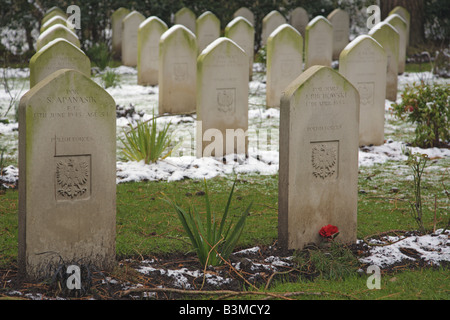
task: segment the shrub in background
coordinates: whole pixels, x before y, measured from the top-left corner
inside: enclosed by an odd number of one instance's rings
[[[450,110],[449,106],[450,96],[450,85],[434,83],[429,84],[423,82],[406,86],[401,96],[403,101],[393,104],[394,113],[398,117],[416,125],[414,145],[425,148],[434,147],[448,147],[450,140]]]

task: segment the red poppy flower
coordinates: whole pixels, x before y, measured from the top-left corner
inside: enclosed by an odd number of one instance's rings
[[[339,232],[338,228],[335,226],[328,224],[320,229],[319,233],[322,237],[326,238],[330,238],[332,237]]]

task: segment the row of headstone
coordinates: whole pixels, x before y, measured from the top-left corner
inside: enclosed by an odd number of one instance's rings
[[[75,69],[90,77],[91,73],[91,65],[90,60],[84,52],[80,48],[80,41],[78,37],[70,27],[70,25],[67,21],[67,16],[60,8],[54,7],[47,12],[41,22],[41,31],[36,42],[36,52],[29,61],[30,77],[30,88],[34,86],[49,75],[60,69]]]
[[[399,66],[403,63],[408,37],[408,15],[403,8],[397,8],[382,22],[373,27],[367,35],[359,35],[339,52],[339,72],[327,66],[312,65],[302,73],[283,90],[280,110],[278,229],[278,241],[285,249],[301,249],[310,243],[319,244],[325,240],[319,234],[319,229],[330,224],[338,227],[339,235],[337,241],[350,244],[356,242],[357,216],[358,147],[363,144],[382,144],[384,139],[384,110],[385,98],[395,101],[397,90],[397,75],[405,70]]]
[[[116,175],[116,103],[108,93],[90,78],[90,61],[79,47],[78,37],[67,27],[64,11],[52,7],[42,21],[42,32],[38,39],[37,51],[30,61],[30,90],[21,98],[19,106],[19,171],[18,258],[19,272],[27,278],[36,279],[53,276],[60,270],[65,273],[69,265],[84,265],[101,270],[111,270],[115,267]]]
[[[281,70],[290,81],[279,85],[281,91],[280,104],[279,243],[290,249],[301,248],[310,242],[320,242],[319,228],[332,223],[340,228],[339,242],[353,242],[356,238],[358,145],[382,140],[384,103],[383,91],[386,95],[389,66],[396,79],[400,39],[399,32],[388,22],[395,23],[390,19],[376,26],[366,35],[357,37],[340,52],[338,72],[328,66],[312,65],[301,72],[302,35],[293,26],[283,24],[274,29],[267,39],[268,61],[268,79],[274,87],[283,77],[274,76],[274,70]],[[111,96],[83,73],[60,65],[60,69],[37,81],[21,100],[19,108],[19,170],[21,183],[19,187],[19,264],[21,272],[33,277],[39,277],[58,268],[62,261],[67,264],[80,262],[95,265],[104,270],[113,268],[115,261],[115,177],[116,139],[115,103]],[[249,56],[237,42],[225,37],[215,39],[199,53],[196,35],[186,27],[177,24],[161,33],[158,61],[166,69],[158,73],[161,105],[179,106],[188,104],[188,95],[194,101],[191,106],[197,113],[197,157],[222,156],[229,153],[247,153],[248,103]],[[56,37],[38,50],[35,60],[42,61],[48,46],[61,55],[68,48],[78,47],[65,37]],[[311,26],[318,24],[330,33],[330,23],[325,17],[317,17],[310,22]],[[312,38],[313,32],[306,27],[305,36]],[[161,23],[150,18],[146,23]],[[194,89],[187,84],[195,83]],[[187,111],[170,110],[175,113]]]

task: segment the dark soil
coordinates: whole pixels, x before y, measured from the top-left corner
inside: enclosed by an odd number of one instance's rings
[[[256,290],[269,287],[279,281],[296,282],[300,278],[312,281],[317,277],[323,275],[309,259],[310,254],[319,250],[325,252],[329,249],[320,249],[314,246],[306,248],[301,252],[283,251],[274,245],[261,247],[257,251],[240,254],[233,254],[228,263],[218,267],[203,268],[194,253],[188,254],[177,253],[163,256],[137,257],[119,260],[116,268],[111,272],[102,272],[92,267],[86,266],[81,266],[81,289],[67,289],[67,274],[60,272],[52,277],[43,281],[28,281],[19,276],[16,267],[0,270],[0,299],[84,299],[107,300],[132,300],[151,299],[162,300],[187,299],[195,297],[191,292],[206,291],[218,291],[219,297],[224,290],[239,292],[243,290]],[[399,263],[388,268],[383,268],[382,272],[387,273],[404,269],[409,269],[429,267],[426,261],[418,260]],[[345,248],[351,252],[356,260],[369,254],[368,245],[362,242]],[[176,282],[176,278],[168,274],[181,269],[192,272],[189,274],[183,273],[184,280],[181,284]],[[352,272],[360,272],[367,267],[358,263],[350,266]],[[416,252],[410,249],[405,249],[403,253],[414,258],[419,258]],[[277,260],[285,262],[280,266],[269,268],[270,261]],[[226,282],[213,283],[207,279],[229,279]],[[153,271],[143,272],[138,272],[141,267],[151,267]],[[295,260],[297,256],[302,256],[303,260]],[[65,266],[61,266],[61,270],[66,270]]]

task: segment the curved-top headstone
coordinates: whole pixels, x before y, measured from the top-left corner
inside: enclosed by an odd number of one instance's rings
[[[160,39],[159,52],[159,75],[158,79],[159,89],[159,107],[158,105],[159,114],[170,113],[170,114],[195,112],[196,106],[196,86],[197,64],[197,41],[196,37],[189,29],[182,25],[178,24],[173,26],[163,33]]]
[[[264,47],[265,46],[268,38],[273,31],[278,27],[283,24],[287,22],[285,17],[278,11],[274,10],[270,12],[265,16],[264,17],[262,21],[262,26],[261,43]]]
[[[254,50],[254,39],[255,31],[253,25],[245,18],[241,16],[238,16],[228,23],[225,29],[225,37],[229,38],[241,47],[246,53],[249,59],[249,78],[251,81],[253,72]]]
[[[138,84],[143,85],[158,85],[159,61],[159,45],[160,39],[163,33],[168,30],[167,24],[159,18],[155,16],[151,16],[141,23],[138,30],[138,51],[137,70]]]
[[[402,74],[405,70],[406,56],[407,43],[408,31],[408,27],[406,22],[400,15],[396,14],[390,14],[384,21],[388,23],[395,28],[399,35],[399,45],[398,68],[398,74]]]
[[[42,25],[40,29],[40,33],[42,33],[48,29],[50,27],[54,25],[60,24],[65,26],[69,28],[70,29],[69,25],[68,27],[67,19],[64,18],[60,16],[54,16],[53,18],[49,19],[46,23]]]
[[[83,51],[68,41],[62,38],[57,38],[40,49],[30,60],[29,66],[30,70],[30,88],[54,72],[61,69],[71,69],[78,70],[90,78],[91,70],[91,65],[90,60]]]
[[[299,31],[303,38],[305,35],[305,31],[306,27],[309,22],[309,17],[307,12],[304,8],[300,7],[296,7],[290,14],[289,23],[295,28]]]
[[[52,41],[58,38],[63,38],[69,41],[79,48],[81,47],[81,45],[78,36],[71,30],[65,26],[60,24],[57,24],[50,27],[45,31],[41,34],[39,36],[36,42],[36,51],[38,51],[47,44]]]
[[[194,12],[188,8],[184,7],[177,11],[174,15],[174,24],[180,24],[184,26],[189,29],[189,30],[195,34],[196,34],[196,16]]]
[[[254,19],[254,15],[252,11],[246,7],[242,7],[240,8],[234,12],[233,17],[233,18],[242,17],[243,17],[249,21],[252,25],[254,28],[255,23]]]
[[[130,13],[130,10],[126,8],[121,7],[114,11],[111,16],[112,45],[112,49],[114,57],[119,58],[121,57],[122,41],[122,21],[124,17]]]
[[[216,40],[207,47],[198,58],[197,65],[197,124],[196,129],[197,157],[206,157],[210,156],[219,157],[228,154],[247,154],[248,146],[247,130],[248,126],[248,94],[249,90],[248,77],[248,58],[245,52],[238,45],[228,38],[223,37]]]
[[[386,79],[387,57],[385,51],[381,45],[371,37],[367,35],[360,35],[347,45],[341,53],[339,61],[339,72],[357,88],[360,96],[360,115],[359,138],[359,145],[382,145],[384,142],[384,123],[386,87]]]
[[[220,21],[215,14],[209,11],[206,11],[197,18],[196,23],[196,32],[198,48],[199,54],[211,43],[215,40],[220,37]]]
[[[383,47],[385,51],[387,56],[386,85],[386,99],[393,101],[397,100],[398,82],[398,63],[399,51],[400,39],[399,34],[393,26],[386,22],[382,21],[376,25],[369,31],[368,35],[372,37]]]
[[[317,16],[308,23],[305,33],[305,70],[314,65],[331,66],[333,45],[333,28],[330,22],[324,16]]]
[[[95,82],[77,70],[62,69],[53,73],[28,91],[21,99],[19,106],[19,203],[18,260],[20,273],[27,277],[37,279],[53,274],[61,264],[90,265],[102,270],[112,270],[115,264],[116,186],[116,105],[114,99]]]
[[[301,34],[295,28],[288,24],[283,24],[274,30],[267,40],[267,54],[266,91],[266,103],[267,107],[273,107],[278,108],[280,105],[280,99],[283,92],[292,81],[302,73],[303,63],[303,40]]]
[[[67,14],[61,8],[54,6],[56,7],[52,7],[45,12],[44,16],[41,20],[41,25],[43,25],[49,20],[56,16],[63,17],[61,18],[67,19]]]
[[[126,66],[130,66],[134,67],[137,66],[138,46],[138,33],[139,25],[145,20],[145,16],[140,13],[141,12],[133,11],[127,15],[123,18],[122,23],[122,49],[121,47],[122,63]]]
[[[344,10],[337,8],[330,13],[327,17],[333,27],[333,51],[332,58],[335,60],[339,58],[339,54],[345,47],[349,43],[350,27],[350,18],[348,13]]]
[[[321,66],[313,66],[304,72],[290,84],[282,98],[280,109],[279,173],[278,226],[279,243],[286,249],[301,249],[310,242],[318,244],[322,241],[318,230],[329,224],[336,226],[340,233],[335,240],[344,243],[354,243],[356,239],[357,206],[358,194],[357,186],[358,180],[358,150],[359,94],[355,87],[343,76],[329,67]]]

